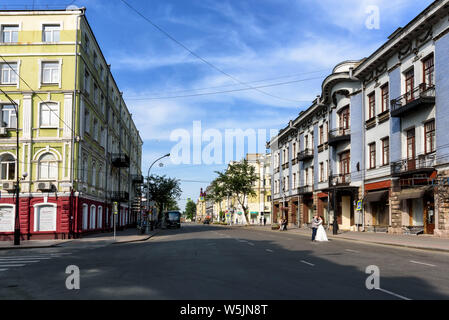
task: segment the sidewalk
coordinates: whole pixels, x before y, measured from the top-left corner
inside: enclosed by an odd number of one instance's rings
[[[429,235],[421,235],[417,236],[411,235],[396,235],[384,233],[364,232],[343,232],[333,236],[332,232],[327,231],[327,235],[329,239],[348,240],[372,244],[395,246],[417,249],[430,250],[436,251],[449,252],[449,239],[445,238],[440,238]],[[311,237],[311,230],[305,228],[297,229],[299,228],[289,229],[281,233],[302,235],[301,236]],[[271,226],[246,226],[245,228],[258,230],[262,230],[270,232],[281,232],[278,230],[271,230]]]
[[[159,232],[159,229],[154,230],[147,234],[138,234],[136,229],[133,228],[122,231],[117,231],[115,241],[114,239],[113,232],[107,233],[101,233],[89,235],[77,239],[57,240],[22,240],[20,246],[15,246],[12,241],[0,241],[0,250],[26,249],[55,247],[68,246],[80,244],[100,244],[104,245],[128,243],[133,242],[145,241],[149,239]]]

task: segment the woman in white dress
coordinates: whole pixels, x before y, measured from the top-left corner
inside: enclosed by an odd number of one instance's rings
[[[319,217],[319,225],[317,231],[315,240],[320,242],[324,242],[329,240],[328,239],[324,228],[322,224],[323,224],[323,220],[322,217]]]

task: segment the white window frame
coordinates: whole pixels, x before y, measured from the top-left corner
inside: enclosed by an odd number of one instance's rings
[[[44,152],[39,156],[37,164],[38,168],[38,175],[39,181],[57,181],[59,176],[59,163],[58,158],[54,153],[50,152]],[[43,177],[42,174],[43,173],[41,163],[44,162],[40,159],[48,154],[49,154],[53,156],[55,160],[53,161],[45,161],[47,164],[46,170],[48,170],[47,174],[49,175],[47,177]],[[50,177],[50,167],[51,163],[55,163],[56,165],[56,176],[54,177]]]
[[[0,203],[0,209],[2,209],[6,208],[11,210],[10,214],[12,215],[12,219],[11,219],[9,224],[9,228],[3,229],[5,230],[0,230],[1,234],[3,232],[14,232],[15,224],[15,205],[2,203],[1,205]]]
[[[82,216],[82,230],[88,230],[89,228],[89,207],[88,205],[84,203],[83,205]]]
[[[3,43],[18,43],[19,39],[19,33],[17,36],[17,42],[4,42],[3,39],[3,28],[6,27],[17,26],[18,28],[17,32],[18,34],[21,30],[22,32],[22,23],[2,23],[4,24],[0,24],[0,42]]]
[[[94,230],[92,229],[96,229],[96,207],[95,205],[91,205],[90,208],[90,214],[89,229]]]
[[[34,221],[34,232],[56,232],[58,228],[57,223],[57,204],[51,203],[40,203],[34,205],[34,216],[33,214]],[[40,211],[41,207],[53,207],[55,211],[54,216],[54,229],[52,230],[38,230],[38,220],[39,222],[38,216],[40,215]]]
[[[103,208],[102,206],[98,206],[97,215],[97,223],[98,221],[97,225],[100,230],[103,226]]]
[[[47,23],[43,23],[41,24],[42,36],[42,42],[45,43],[59,43],[60,41],[60,37],[62,28],[61,25],[63,23],[55,22],[49,22]],[[52,28],[52,30],[50,30],[51,34],[51,41],[46,41],[45,36],[45,28],[48,27]],[[54,40],[55,36],[54,35],[55,31],[59,32],[59,40],[57,41]]]
[[[20,81],[20,70],[21,60],[15,60],[13,61],[8,61],[4,62],[4,61],[0,62],[0,67],[1,65],[0,72],[0,85],[3,86],[15,86],[19,89]],[[8,70],[9,68],[9,81],[7,82],[3,82],[3,76],[2,78],[3,72],[3,66],[7,67]],[[14,69],[10,68],[13,64],[17,66],[14,73]],[[12,75],[16,78],[15,80],[17,81],[13,82],[11,80]]]
[[[17,173],[16,158],[13,154],[9,153],[4,153],[0,155],[0,181],[15,181],[17,176]],[[3,179],[2,175],[1,175],[3,170],[2,169],[4,163],[6,164],[7,170],[6,168],[7,175],[9,179]],[[9,168],[12,163],[14,166],[14,176],[12,177],[13,178],[9,177]],[[8,155],[10,156],[14,159],[11,161],[3,161],[2,157],[7,156]]]
[[[43,86],[51,86],[58,85],[60,89],[62,86],[62,71],[63,59],[51,60],[44,60],[40,59],[38,60],[39,66],[39,70],[38,75],[39,77],[38,82],[39,86],[38,84],[39,89]],[[43,64],[46,63],[57,63],[59,64],[58,69],[59,67],[58,82],[51,82],[49,83],[43,82]]]
[[[43,101],[45,102],[40,102],[39,105],[38,120],[39,128],[59,128],[60,116],[60,104],[59,102],[51,101]],[[57,114],[56,115],[51,111],[49,111],[50,117],[50,124],[48,125],[43,125],[42,122],[42,107],[49,107],[49,105],[53,105],[56,106],[57,111],[53,111]],[[57,124],[52,124],[51,122],[51,118],[53,114],[56,118],[55,121],[57,121]]]
[[[7,128],[16,129],[16,128],[18,124],[17,115],[14,108],[13,109],[9,109],[13,112],[9,112],[9,125],[5,127]],[[3,107],[6,106],[12,106],[12,104],[10,103],[6,103],[0,102],[0,121],[4,120],[3,119]],[[15,115],[16,122],[16,126],[11,126],[11,118],[13,118],[11,114],[14,113]],[[19,108],[19,105],[16,103],[17,108]],[[0,126],[1,128],[1,124],[0,122]]]

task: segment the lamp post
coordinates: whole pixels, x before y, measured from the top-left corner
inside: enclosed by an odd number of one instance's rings
[[[20,181],[19,174],[19,130],[18,126],[19,122],[19,117],[18,108],[16,102],[4,91],[0,89],[1,92],[6,96],[13,106],[15,110],[16,118],[16,171],[15,200],[15,216],[14,239],[14,245],[20,245],[20,228],[19,207],[19,201],[20,189],[19,185]],[[23,176],[26,177],[26,175]]]
[[[337,235],[338,233],[338,226],[337,215],[336,200],[337,196],[336,195],[336,181],[334,181],[332,182],[333,186],[333,235]]]
[[[150,177],[150,171],[153,165],[160,160],[166,157],[170,157],[170,153],[167,154],[155,160],[150,166],[148,170],[147,177],[147,207],[149,210],[150,206],[150,201],[149,199],[150,195],[149,191]],[[153,212],[151,212],[151,232],[153,229]],[[150,229],[148,228],[150,227],[148,222],[147,220],[146,232],[148,233]],[[149,220],[149,216],[146,218]],[[149,215],[149,213],[147,214]]]

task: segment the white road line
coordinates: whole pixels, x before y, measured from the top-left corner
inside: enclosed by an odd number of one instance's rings
[[[417,261],[410,260],[411,263],[419,264],[428,266],[432,267],[436,267],[436,265],[425,263]]]
[[[21,257],[13,258],[7,257],[9,258],[0,258],[0,261],[17,260],[48,260],[53,258],[46,258],[48,257],[43,258],[39,257]]]
[[[1,272],[8,270],[7,268],[3,268],[5,269],[0,269],[0,273]]]
[[[404,300],[413,300],[406,297],[402,296],[387,290],[380,288],[375,288],[378,290],[391,295]]]
[[[254,246],[255,246],[255,244],[250,242],[248,242],[249,245]]]
[[[3,265],[5,264],[0,264],[0,267],[21,267],[27,265],[25,264],[9,264]]]
[[[14,259],[16,260],[0,261],[0,264],[4,264],[17,263],[36,263],[41,261],[37,260],[30,260]]]
[[[302,260],[301,259],[301,263],[303,263],[311,266],[315,266],[315,265],[306,261]]]
[[[270,253],[274,252],[274,251],[270,249],[266,249],[267,252],[272,252]]]
[[[359,251],[350,249],[345,249],[346,251],[355,253],[359,253]]]

